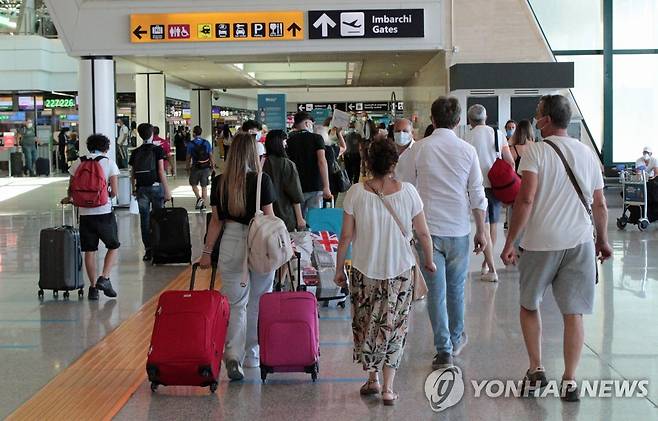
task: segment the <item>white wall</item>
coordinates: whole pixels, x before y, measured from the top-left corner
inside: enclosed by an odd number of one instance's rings
[[[417,120],[414,126],[419,130],[421,135],[426,127],[431,123],[431,105],[440,95],[446,95],[448,91],[447,82],[447,73],[444,53],[439,53],[416,73],[409,83],[404,89],[405,110],[405,115],[410,116],[415,115]]]

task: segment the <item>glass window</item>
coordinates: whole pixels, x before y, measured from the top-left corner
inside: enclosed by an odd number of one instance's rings
[[[603,48],[603,25],[602,0],[529,0],[550,45],[553,50],[587,50]]]
[[[644,146],[651,146],[654,150],[658,150],[658,141],[656,135],[658,131],[658,77],[658,55],[615,55],[613,65],[614,80],[613,85],[613,161],[618,162],[633,162],[640,157]]]
[[[574,82],[575,86],[572,90],[575,99],[579,107],[592,135],[593,139],[600,151],[602,147],[603,134],[603,56],[557,56],[558,62],[574,62]]]
[[[654,49],[658,48],[658,1],[654,0],[614,0],[613,5],[613,49]]]

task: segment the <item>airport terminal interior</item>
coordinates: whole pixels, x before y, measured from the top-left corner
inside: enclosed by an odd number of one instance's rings
[[[134,0],[0,0],[0,419],[17,420],[351,419],[532,420],[658,420],[658,401],[658,138],[658,3],[654,0],[376,0],[325,2]],[[564,325],[560,292],[547,287],[541,306],[541,361],[548,383],[534,396],[519,396],[514,387],[530,373],[524,335],[519,318],[522,286],[519,265],[505,265],[500,256],[513,225],[512,208],[523,207],[528,179],[510,171],[522,193],[500,208],[499,222],[485,225],[495,233],[492,268],[484,270],[483,255],[472,253],[478,218],[454,214],[471,226],[464,293],[464,334],[448,363],[436,365],[432,290],[411,302],[408,315],[372,314],[378,341],[398,333],[387,317],[401,317],[409,325],[392,390],[363,395],[370,374],[355,362],[358,318],[365,306],[354,294],[361,270],[351,266],[349,251],[345,269],[352,288],[346,291],[334,283],[343,218],[357,195],[345,195],[374,176],[365,163],[371,142],[396,146],[396,161],[446,132],[437,126],[433,105],[441,97],[454,97],[460,106],[453,134],[472,143],[475,112],[486,109],[482,122],[525,163],[517,148],[522,126],[538,147],[546,132],[547,101],[561,95],[572,115],[561,128],[596,163],[593,177],[603,179],[610,258],[596,264],[597,280],[591,314],[583,314],[584,345],[576,373],[580,401],[568,401],[562,392]],[[253,140],[267,168],[270,138],[288,134],[288,151],[299,128],[317,133],[326,146],[325,167],[332,179],[333,209],[302,209],[307,229],[289,233],[295,253],[271,278],[278,314],[260,300],[260,314],[276,314],[279,337],[260,335],[271,321],[252,318],[257,301],[248,303],[242,330],[259,329],[260,355],[237,362],[224,351],[226,329],[181,325],[211,305],[208,291],[212,270],[197,269],[195,294],[187,293],[194,263],[209,258],[205,237],[213,228],[213,198],[203,200],[189,182],[207,184],[210,178],[230,170],[225,161],[245,137]],[[70,174],[104,167],[79,158],[93,152],[86,142],[93,133],[106,136],[110,167],[116,163],[116,190],[106,199],[87,199],[110,210],[117,222],[95,227],[102,240],[95,256],[99,274],[107,251],[117,260],[106,274],[117,297],[101,286],[91,289],[82,255],[92,217]],[[163,169],[148,168],[172,198],[165,212],[150,212],[149,248],[144,246],[142,199],[136,200],[133,177],[139,185],[142,144],[151,143],[152,127],[159,127]],[[289,362],[302,353],[302,333],[314,344],[313,376],[306,363],[282,363],[263,379],[267,354]],[[208,365],[180,374],[199,361],[200,349],[189,355],[191,337],[214,348]],[[182,259],[158,259],[165,243],[188,248]],[[565,209],[554,205],[545,224],[570,226]],[[206,297],[192,307],[163,305],[167,297]],[[163,334],[170,365],[154,365]],[[77,279],[73,287],[59,289],[48,283],[59,276]],[[311,301],[311,322],[292,320],[302,314],[302,297]],[[163,309],[178,311],[177,327],[164,327]],[[225,293],[230,278],[219,273],[214,288]],[[307,185],[309,179],[274,179],[285,186]],[[328,195],[304,188],[304,202]],[[220,273],[226,253],[237,253],[244,240],[218,258]],[[311,215],[335,216],[326,227]],[[226,314],[214,307],[213,317],[230,324]],[[225,225],[223,237],[231,241],[233,223]],[[114,227],[120,247],[106,239]],[[334,176],[351,179],[334,189]],[[304,257],[304,238],[311,244],[307,264]],[[184,378],[179,382],[167,379],[167,370]],[[350,157],[364,161],[351,172]],[[572,288],[570,298],[576,301],[583,292]],[[391,365],[378,374],[382,386]],[[212,152],[194,144],[204,138]],[[70,241],[51,239],[66,231]],[[586,214],[568,185],[579,212]],[[383,240],[372,248],[394,247]],[[425,203],[425,215],[437,209]],[[580,177],[586,166],[572,169]]]

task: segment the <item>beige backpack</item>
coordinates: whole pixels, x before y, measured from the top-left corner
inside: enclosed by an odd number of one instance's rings
[[[243,284],[244,286],[248,274],[248,270],[258,273],[269,273],[274,271],[282,266],[291,259],[293,252],[290,236],[284,222],[279,218],[273,215],[264,215],[260,207],[261,197],[261,191],[262,171],[259,170],[257,179],[256,200],[256,212],[249,225],[246,245],[247,251],[243,271]]]

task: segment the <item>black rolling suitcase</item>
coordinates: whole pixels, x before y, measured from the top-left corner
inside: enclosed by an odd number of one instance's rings
[[[152,257],[152,265],[158,264],[191,263],[191,245],[189,221],[187,210],[184,208],[175,208],[172,200],[172,207],[153,210],[150,216],[150,233]]]
[[[23,160],[23,156],[22,152],[14,152],[10,154],[10,163],[11,171],[10,173],[12,177],[22,177],[23,175],[24,164]]]
[[[84,280],[82,274],[82,258],[79,231],[74,226],[65,224],[65,208],[62,207],[62,226],[43,229],[40,233],[39,272],[40,270],[38,297],[43,298],[45,290],[53,290],[53,296],[57,298],[59,290],[64,292],[64,298],[69,298],[69,291],[78,290],[78,294],[81,299],[84,293]],[[72,213],[75,226],[75,208]]]
[[[50,174],[50,162],[48,158],[37,158],[35,165],[36,167],[36,172],[37,176],[49,176]]]

